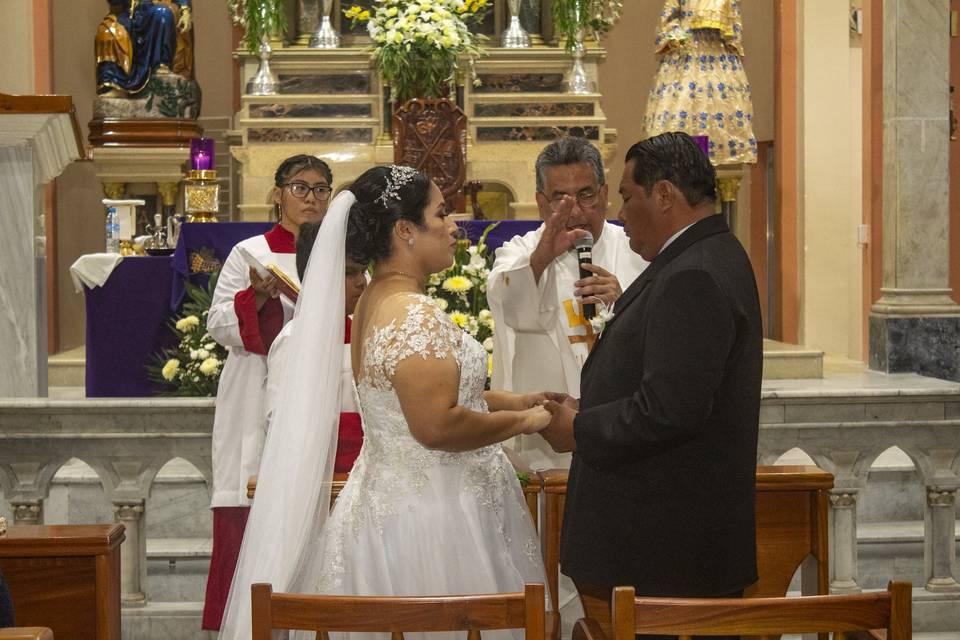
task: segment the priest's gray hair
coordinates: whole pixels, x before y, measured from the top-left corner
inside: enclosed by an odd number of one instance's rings
[[[584,163],[590,164],[595,171],[598,185],[603,185],[605,181],[602,157],[598,149],[585,138],[576,136],[568,136],[558,139],[546,146],[539,155],[536,161],[536,191],[542,193],[545,186],[545,174],[547,169],[552,167]]]

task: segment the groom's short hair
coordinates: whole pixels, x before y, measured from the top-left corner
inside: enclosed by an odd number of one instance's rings
[[[662,179],[673,184],[684,196],[691,207],[695,207],[706,202],[716,202],[716,172],[705,153],[688,134],[681,132],[667,132],[641,141],[633,145],[626,154],[625,163],[635,161],[632,178],[634,182],[642,187],[648,197],[654,184]]]

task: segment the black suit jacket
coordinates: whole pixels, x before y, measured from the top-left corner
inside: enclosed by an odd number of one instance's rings
[[[751,585],[756,579],[754,493],[762,363],[761,313],[754,275],[746,253],[718,214],[698,221],[659,254],[615,304],[614,312],[582,371],[580,410],[573,425],[577,448],[571,465],[563,526],[561,558],[563,572],[578,581],[599,586],[633,585],[639,595],[708,596],[727,594]]]

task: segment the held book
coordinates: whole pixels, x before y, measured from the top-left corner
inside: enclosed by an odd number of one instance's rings
[[[271,277],[277,282],[280,293],[289,299],[293,304],[297,302],[300,289],[293,279],[287,274],[277,265],[273,263],[265,265],[242,246],[236,247],[249,266],[253,268],[260,277],[265,279]]]

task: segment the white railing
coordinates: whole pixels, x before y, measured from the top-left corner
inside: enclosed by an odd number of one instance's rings
[[[910,391],[856,388],[850,390],[766,387],[762,407],[758,464],[772,464],[787,452],[799,447],[825,470],[835,474],[835,487],[831,493],[831,590],[847,592],[860,590],[857,578],[857,504],[873,461],[890,447],[898,447],[910,457],[926,489],[925,546],[926,586],[927,591],[957,591],[955,513],[957,492],[960,487],[960,386],[933,381],[927,386],[916,384]],[[146,548],[144,532],[144,508],[157,472],[172,458],[184,458],[198,469],[209,485],[211,477],[210,441],[214,407],[210,399],[53,400],[0,400],[0,490],[13,511],[15,524],[42,523],[44,502],[56,471],[70,458],[79,458],[95,470],[118,520],[128,528],[122,550],[122,597],[125,604],[145,603]]]

